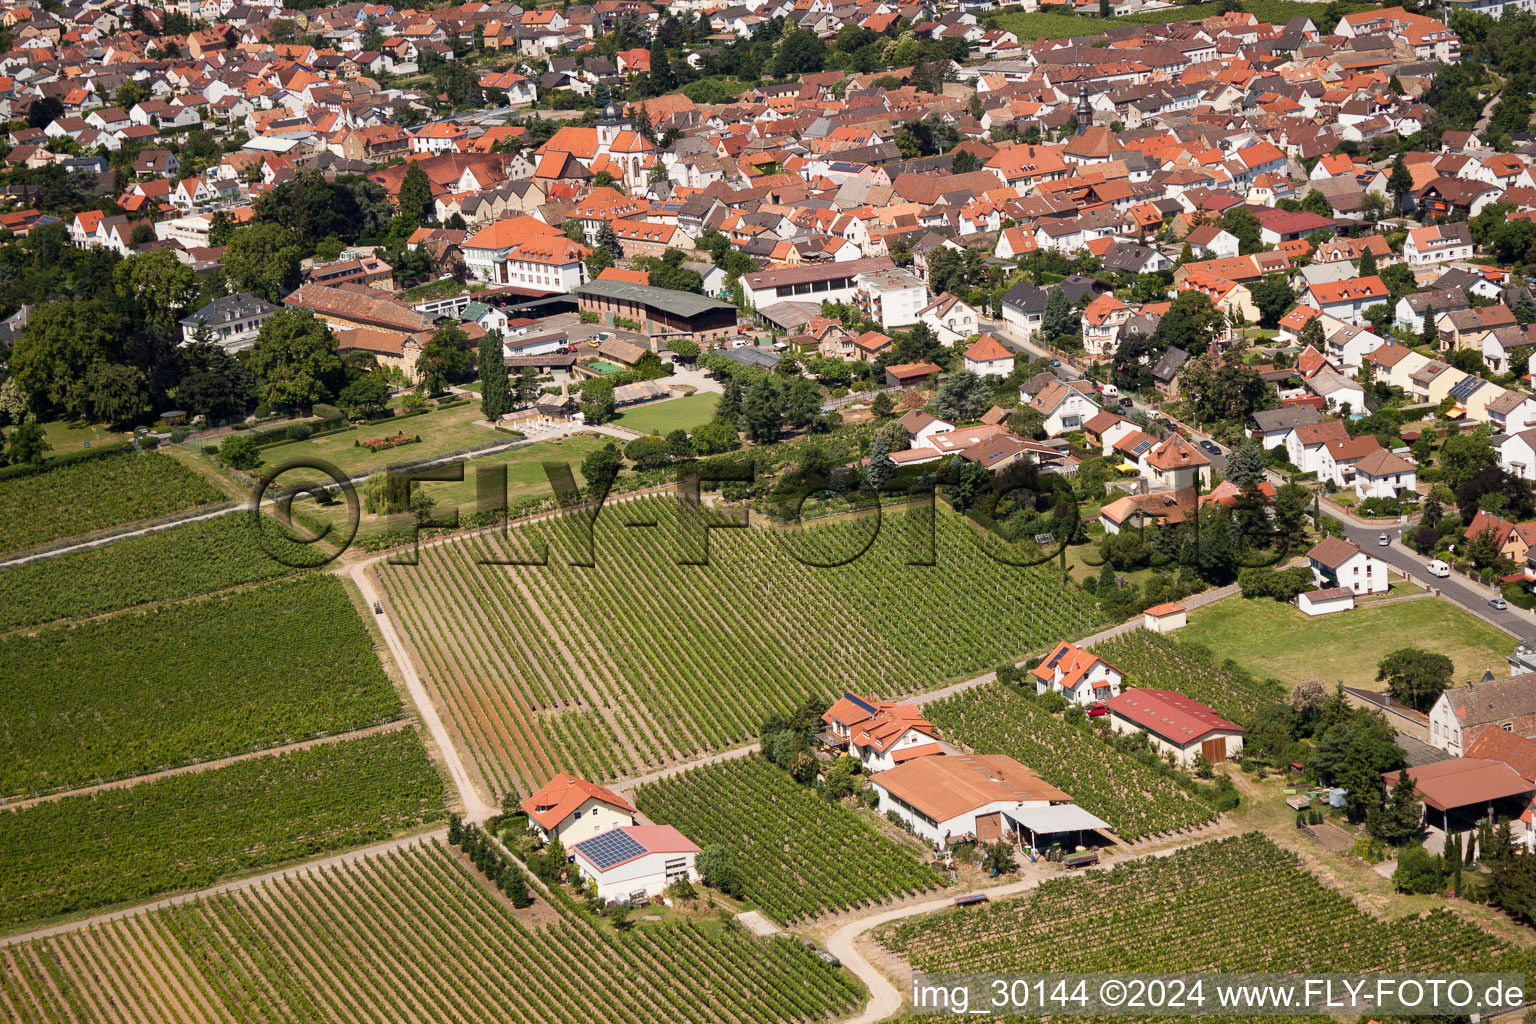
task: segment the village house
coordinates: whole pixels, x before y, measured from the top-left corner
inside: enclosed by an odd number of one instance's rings
[[[567,773],[560,773],[522,802],[522,810],[528,815],[529,827],[546,841],[557,839],[568,848],[576,842],[622,826],[634,824],[636,811],[630,802],[613,791]]]
[[[1388,563],[1368,553],[1354,544],[1339,537],[1326,537],[1307,553],[1308,561],[1319,587],[1342,587],[1357,595],[1385,592],[1390,587]]]
[[[916,705],[903,705],[892,702],[871,700],[851,692],[847,692],[821,717],[829,730],[821,737],[824,744],[847,752],[858,758],[866,770],[874,772],[883,771],[914,758],[943,753],[930,725]]]
[[[1455,757],[1460,756],[1473,745],[1484,730],[1497,729],[1527,738],[1536,738],[1536,674],[1521,674],[1497,679],[1485,675],[1483,680],[1443,691],[1430,710],[1430,745]]]
[[[1119,670],[1089,651],[1069,642],[1061,642],[1033,671],[1037,694],[1059,693],[1073,704],[1086,705],[1107,700],[1120,693],[1123,676]]]

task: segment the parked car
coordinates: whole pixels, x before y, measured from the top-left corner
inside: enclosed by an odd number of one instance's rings
[[[840,959],[829,951],[825,950],[820,950],[815,953],[816,958],[833,967],[840,967],[841,963]]]
[[[1097,703],[1089,707],[1086,715],[1091,718],[1101,717],[1109,713],[1107,706],[1102,703]]]
[[[1436,559],[1429,562],[1427,566],[1427,570],[1430,575],[1441,578],[1446,578],[1450,576],[1450,566],[1445,561]]]
[[[1101,393],[1108,398],[1115,398],[1119,397],[1119,391],[1116,385],[1110,384],[1103,384],[1100,388]]]
[[[1378,546],[1389,546],[1391,542],[1390,535],[1384,532],[1378,536]]]
[[[1213,442],[1207,439],[1203,439],[1197,443],[1200,448],[1209,454],[1221,454],[1221,450],[1219,446]]]
[[[1058,368],[1062,366],[1062,361],[1059,359],[1054,358],[1050,360],[1050,366],[1053,368]]]
[[[1128,408],[1133,405],[1133,401],[1131,397],[1127,396],[1121,396],[1118,400],[1118,405],[1123,408]]]
[[[1504,598],[1500,597],[1493,597],[1488,600],[1488,605],[1494,609],[1502,611],[1507,610],[1508,605]]]

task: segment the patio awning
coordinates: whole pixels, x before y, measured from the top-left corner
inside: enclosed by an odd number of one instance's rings
[[[1083,830],[1109,830],[1109,823],[1074,804],[1060,804],[1041,807],[1022,808],[1005,812],[1009,817],[1036,835],[1040,835]]]

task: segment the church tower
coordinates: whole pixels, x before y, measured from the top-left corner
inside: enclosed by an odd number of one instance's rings
[[[1080,83],[1078,93],[1078,100],[1076,110],[1076,123],[1075,135],[1082,136],[1093,122],[1093,112],[1089,100],[1088,88],[1086,83]]]

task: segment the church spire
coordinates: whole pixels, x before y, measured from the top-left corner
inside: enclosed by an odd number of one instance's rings
[[[1078,99],[1076,111],[1076,123],[1075,135],[1081,136],[1085,133],[1088,127],[1092,125],[1093,115],[1088,96],[1088,89],[1086,83],[1080,83],[1078,93]]]

